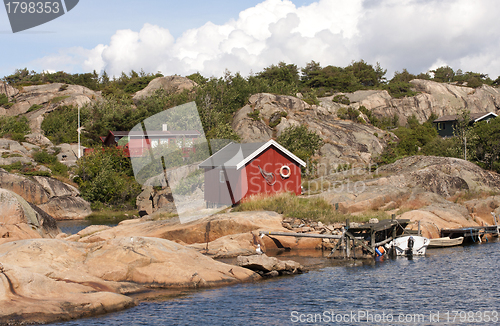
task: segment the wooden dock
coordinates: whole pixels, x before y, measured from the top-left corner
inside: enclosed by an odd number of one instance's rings
[[[333,257],[338,250],[341,249],[341,258],[349,259],[354,257],[357,248],[361,247],[362,250],[374,256],[376,255],[376,248],[383,245],[404,234],[406,226],[410,223],[410,219],[393,219],[385,219],[377,223],[356,224],[356,226],[351,227],[348,219],[345,225],[341,230],[341,234],[336,235],[330,234],[313,234],[285,232],[274,232],[260,231],[260,235],[275,236],[287,236],[315,238],[334,239],[338,240],[328,257]]]
[[[488,234],[492,234],[494,236],[498,236],[499,232],[499,228],[495,224],[495,226],[470,227],[452,229],[442,229],[440,236],[443,237],[448,237],[452,239],[460,237],[464,237],[464,243],[469,243],[482,242],[483,237]]]
[[[483,237],[488,234],[498,237],[500,233],[500,228],[497,217],[494,212],[491,212],[494,220],[495,225],[489,226],[480,226],[468,227],[453,229],[441,229],[441,237],[448,237],[452,239],[460,237],[464,237],[464,243],[469,243],[482,242]]]

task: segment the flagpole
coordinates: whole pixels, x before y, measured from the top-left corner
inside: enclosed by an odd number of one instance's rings
[[[80,137],[81,130],[80,129],[80,108],[78,105],[78,160],[81,156]]]

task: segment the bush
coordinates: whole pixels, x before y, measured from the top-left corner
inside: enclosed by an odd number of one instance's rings
[[[351,103],[348,97],[342,94],[338,95],[336,95],[333,99],[334,102],[346,105],[350,105]]]
[[[26,113],[29,113],[37,110],[41,108],[43,108],[43,106],[38,104],[33,104],[28,110]]]
[[[23,116],[24,117],[0,117],[0,137],[3,137],[8,134],[13,135],[17,134],[17,138],[22,138],[24,141],[24,135],[25,135],[31,132],[27,118]]]
[[[310,165],[314,165],[312,161],[312,156],[320,149],[323,144],[321,137],[314,132],[309,131],[304,125],[296,127],[294,126],[286,128],[282,133],[277,139],[278,144],[279,143],[290,151],[295,155]],[[309,167],[312,169],[315,167],[311,166]],[[304,168],[302,172],[306,172]]]
[[[418,93],[414,91],[412,91],[412,85],[408,82],[400,81],[392,82],[391,80],[391,82],[387,84],[384,88],[388,91],[391,96],[395,98],[399,98],[408,96],[409,97],[417,95]]]
[[[135,200],[141,190],[141,186],[135,181],[131,164],[130,159],[125,156],[122,150],[113,148],[108,148],[105,150],[98,150],[86,155],[77,162],[76,174],[79,176],[73,180],[79,184],[82,197],[94,205],[111,206],[123,207],[121,206],[135,207]]]
[[[354,108],[350,107],[346,108],[340,108],[337,112],[337,116],[342,119],[345,120],[351,120],[357,122],[359,122],[359,118],[360,112]],[[364,124],[364,119],[363,122]]]
[[[0,106],[1,106],[8,103],[9,102],[8,100],[8,96],[7,98],[6,94],[2,94],[4,93],[0,94]]]
[[[76,143],[78,139],[77,127],[78,129],[78,108],[71,106],[62,106],[57,109],[45,115],[45,117],[41,125],[41,127],[46,137],[50,139],[54,144],[69,143]],[[81,108],[81,117],[80,117],[82,125],[90,119],[90,111],[86,108]],[[87,145],[87,135],[82,132],[82,143]]]
[[[173,192],[179,195],[189,195],[193,193],[197,188],[202,188],[204,183],[204,169],[199,169],[191,173],[181,180]]]
[[[46,150],[38,150],[33,153],[33,158],[37,163],[44,164],[55,164],[57,161],[58,163],[57,157],[56,155],[48,153]]]
[[[259,110],[254,110],[251,112],[247,113],[247,116],[251,118],[255,121],[260,121],[260,114]]]

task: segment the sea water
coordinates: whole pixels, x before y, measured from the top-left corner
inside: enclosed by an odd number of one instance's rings
[[[314,266],[309,272],[299,275],[212,289],[183,292],[179,297],[144,301],[134,308],[97,317],[55,324],[64,326],[81,325],[296,325],[467,325],[477,324],[488,325],[500,324],[500,295],[497,284],[500,268],[500,242],[486,243],[442,249],[428,249],[426,257],[387,259],[362,263],[358,262],[340,266],[331,260],[321,257],[311,258]],[[297,257],[303,264],[308,258]],[[286,259],[294,258],[292,251]]]

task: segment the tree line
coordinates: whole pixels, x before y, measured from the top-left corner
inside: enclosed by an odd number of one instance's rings
[[[133,103],[132,94],[146,87],[152,79],[162,77],[161,73],[132,72],[110,77],[106,72],[73,74],[63,72],[49,73],[38,73],[24,69],[17,70],[11,75],[4,77],[4,81],[15,87],[53,83],[81,85],[102,93],[104,100],[81,108],[81,121],[85,131],[82,135],[83,146],[101,147],[100,137],[106,135],[109,130],[129,130],[145,119],[168,108],[195,101],[207,139],[230,139],[238,141],[240,137],[230,128],[234,113],[247,104],[251,95],[264,92],[282,95],[295,95],[300,92],[304,100],[310,104],[318,104],[318,97],[333,95],[339,92],[350,92],[369,89],[385,89],[394,97],[416,95],[411,89],[410,80],[417,78],[477,87],[484,84],[498,86],[500,79],[492,80],[486,74],[456,71],[448,66],[414,76],[405,69],[395,73],[392,79],[386,79],[386,71],[377,62],[374,66],[360,59],[345,67],[328,66],[322,67],[319,63],[312,61],[303,68],[282,62],[265,68],[260,72],[244,77],[240,74],[226,71],[223,77],[204,77],[199,72],[186,77],[199,84],[193,90],[180,93],[169,93],[161,89],[152,96]],[[368,118],[368,123],[384,129],[390,129],[400,138],[399,142],[390,143],[379,159],[379,163],[389,163],[406,155],[444,155],[460,157],[459,139],[440,139],[430,121],[420,125],[416,119],[408,119],[408,126],[400,126],[397,117],[378,117],[362,107],[357,110],[350,107],[339,111],[339,117],[365,123],[360,117],[361,113]],[[111,203],[115,205],[132,204],[140,188],[133,181],[129,164],[122,161],[126,158],[116,158],[117,153],[96,151],[93,159],[82,160],[78,167],[79,181],[83,197],[97,203]],[[469,159],[491,169],[499,169],[499,160],[495,140],[500,136],[500,132],[488,129],[497,126],[497,121],[486,126],[479,124],[473,128],[474,135],[469,138]],[[76,133],[78,110],[70,106],[63,106],[46,115],[42,125],[45,135],[57,145],[61,143],[73,143],[77,141]],[[321,147],[321,139],[303,128],[289,129],[279,139],[285,146],[292,147],[294,153],[306,161]],[[14,135],[19,140],[30,131],[26,120],[21,118],[2,118],[0,132],[4,135]],[[96,164],[109,167],[102,175],[91,167]],[[333,101],[346,104],[346,97],[336,96]],[[2,97],[0,103],[4,107],[13,105]],[[114,155],[113,159],[104,156]]]

